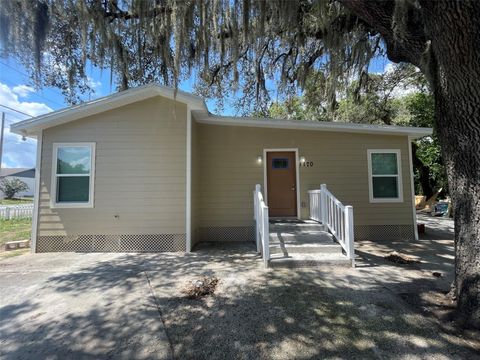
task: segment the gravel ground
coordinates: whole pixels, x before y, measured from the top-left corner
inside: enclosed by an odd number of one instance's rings
[[[179,358],[214,359],[232,358],[239,359],[299,359],[310,358],[333,359],[441,359],[476,358],[480,347],[475,334],[454,335],[450,328],[441,327],[435,317],[424,309],[422,302],[424,294],[441,293],[448,290],[450,277],[443,254],[425,255],[433,250],[451,248],[451,242],[424,240],[411,245],[423,263],[403,266],[386,263],[382,256],[401,246],[389,244],[378,245],[366,243],[358,247],[365,259],[359,259],[357,269],[321,267],[311,269],[261,269],[257,257],[239,249],[225,250],[212,262],[208,249],[201,249],[182,269],[175,259],[163,259],[161,264],[154,259],[149,259],[150,276],[162,310],[168,334],[173,343],[175,355]],[[200,300],[187,300],[182,295],[182,290],[188,282],[203,275],[216,276],[220,281],[216,295]],[[443,274],[439,279],[431,274],[438,271]]]
[[[67,358],[126,359],[149,358],[211,359],[479,359],[480,347],[478,333],[458,333],[449,323],[438,319],[452,307],[441,301],[451,282],[453,266],[453,243],[447,226],[441,229],[432,222],[422,240],[414,242],[357,243],[357,268],[323,267],[296,269],[263,269],[261,260],[251,245],[203,246],[193,253],[183,256],[175,254],[53,254],[26,255],[0,261],[0,357],[7,359]],[[198,300],[187,300],[182,291],[192,280],[203,276],[215,276],[220,279],[215,295]],[[383,257],[393,250],[419,258],[419,264],[399,265],[386,262]]]

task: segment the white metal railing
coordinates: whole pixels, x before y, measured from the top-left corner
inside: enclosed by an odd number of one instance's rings
[[[18,218],[31,218],[33,214],[33,204],[26,204],[24,205],[0,205],[0,219],[4,219],[8,220]]]
[[[353,267],[355,264],[354,243],[353,206],[345,206],[328,190],[325,184],[322,184],[320,190],[309,190],[310,216],[311,219],[327,225],[328,229],[340,244],[346,252],[347,258],[351,260]]]
[[[266,205],[261,192],[261,187],[258,183],[253,191],[254,199],[254,212],[255,226],[256,240],[257,252],[261,252],[264,262],[266,268],[270,257],[269,244],[269,238],[270,234],[269,227],[269,213],[268,206]]]

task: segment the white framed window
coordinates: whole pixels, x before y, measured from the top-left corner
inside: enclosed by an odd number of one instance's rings
[[[52,170],[51,207],[57,207],[86,208],[90,208],[94,206],[94,186],[95,164],[95,143],[85,142],[78,143],[53,143]]]
[[[399,149],[370,149],[367,151],[368,159],[369,193],[369,198],[371,203],[380,202],[403,202],[402,180],[401,169],[401,153]]]

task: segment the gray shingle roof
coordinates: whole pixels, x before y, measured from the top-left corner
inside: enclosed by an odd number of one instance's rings
[[[8,176],[22,177],[33,178],[35,177],[35,168],[4,168],[0,169],[0,178]]]

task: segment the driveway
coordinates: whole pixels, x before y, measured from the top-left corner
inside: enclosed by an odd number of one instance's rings
[[[340,359],[432,359],[475,358],[480,350],[479,334],[471,332],[460,333],[450,324],[440,318],[451,309],[444,295],[451,283],[453,266],[453,243],[448,229],[435,229],[433,225],[419,242],[357,243],[358,268],[328,267],[293,269],[263,269],[262,262],[249,245],[205,246],[190,255],[166,254],[47,254],[27,255],[0,261],[0,342],[2,358],[9,359],[152,359],[173,357],[177,359]],[[182,291],[192,280],[201,276],[216,276],[220,281],[215,294],[200,300],[187,300]],[[418,257],[421,263],[410,265],[399,265],[386,262],[382,256],[394,250]]]
[[[54,254],[29,254],[1,261],[0,266],[0,353],[2,358],[9,359],[163,359],[171,358],[171,350],[147,276],[142,266],[143,257],[132,254],[90,254],[56,253]]]

